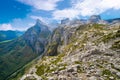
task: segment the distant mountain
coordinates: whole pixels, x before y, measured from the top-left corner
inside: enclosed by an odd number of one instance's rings
[[[61,20],[61,24],[58,26],[66,26],[70,27],[68,26],[75,27],[80,25],[91,24],[102,24],[107,25],[118,24],[119,26],[120,22],[120,18],[107,19],[107,20],[102,19],[100,15],[92,15],[87,19],[75,19],[71,20],[68,18],[64,18],[66,19]]]
[[[23,35],[18,38],[11,41],[7,42],[0,43],[0,80],[4,80],[5,79],[9,80],[8,77],[13,73],[24,66],[26,64],[40,55],[41,55],[44,50],[46,45],[48,41],[48,38],[51,33],[47,26],[39,20],[37,20],[36,24],[32,27],[27,30]]]
[[[64,18],[66,19],[61,20],[61,24],[65,24],[69,22],[71,20],[68,18]]]
[[[105,20],[102,19],[100,15],[93,15],[91,16],[90,16],[88,20],[84,19],[75,19],[71,20],[68,18],[64,18],[66,19],[61,20],[61,26],[73,26],[74,27],[75,26],[87,24],[96,24],[94,23],[99,24],[111,24],[120,23],[120,18],[111,19]]]
[[[100,15],[94,15],[90,16],[90,18],[88,19],[88,23],[96,23],[100,21],[101,19]]]
[[[105,20],[101,19],[101,16],[99,15],[94,15],[90,16],[90,18],[88,19],[88,23],[92,23],[105,24],[109,24],[120,23],[120,18],[111,19]]]
[[[113,19],[105,20],[108,21],[110,23],[116,23],[120,22],[120,18],[117,18]]]
[[[21,36],[22,34],[23,36],[24,31],[15,31],[9,30],[7,31],[0,31],[0,42],[3,41],[7,40],[11,40]]]

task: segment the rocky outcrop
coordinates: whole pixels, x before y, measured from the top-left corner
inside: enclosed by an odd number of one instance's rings
[[[54,30],[50,38],[49,37],[49,42],[46,48],[45,56],[46,55],[57,55],[57,54],[62,52],[62,50],[61,46],[64,46],[62,45],[66,46],[70,41],[71,36],[76,32],[74,31],[78,28],[76,26],[72,27],[73,26],[62,26],[60,25],[59,27]],[[81,28],[83,27],[82,25]]]
[[[23,37],[28,45],[31,47],[32,47],[33,50],[37,53],[42,53],[44,51],[45,47],[48,42],[48,37],[49,37],[51,33],[50,30],[49,30],[47,25],[39,20],[37,20],[35,25],[27,30],[23,36]]]
[[[70,20],[69,18],[68,18],[61,20],[61,24],[66,24],[71,21]]]
[[[90,16],[90,17],[88,21],[88,23],[98,23],[101,19],[100,15],[94,15]]]
[[[33,73],[40,77],[41,77],[42,80],[77,80],[106,80],[104,79],[113,80],[119,80],[119,76],[120,68],[119,70],[120,63],[119,65],[120,59],[120,55],[119,48],[120,50],[119,44],[115,44],[118,43],[119,43],[120,37],[119,33],[119,29],[120,29],[118,25],[114,26],[115,27],[110,27],[106,25],[96,24],[88,24],[84,25],[80,25],[75,27],[68,26],[60,27],[55,30],[54,31],[50,39],[49,44],[47,50],[47,56],[45,56],[40,60],[38,62],[34,67],[36,70],[37,71],[32,71]],[[26,75],[31,73],[29,72],[30,73],[26,73]],[[50,52],[49,50],[50,48]]]

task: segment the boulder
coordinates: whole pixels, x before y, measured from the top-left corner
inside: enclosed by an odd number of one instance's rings
[[[120,72],[117,72],[116,74],[120,79]]]
[[[110,80],[114,80],[114,77],[112,76],[109,77]]]
[[[96,80],[98,79],[94,76],[92,76],[88,79],[91,80]]]
[[[74,72],[74,68],[69,68],[68,67],[67,72]]]

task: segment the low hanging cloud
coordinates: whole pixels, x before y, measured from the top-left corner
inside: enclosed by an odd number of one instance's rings
[[[11,21],[12,22],[0,24],[0,30],[5,30],[3,31],[11,30],[15,30],[24,31],[33,26],[35,23],[33,22],[34,20],[32,22],[30,18],[20,19],[21,18],[16,18]]]
[[[1,24],[0,26],[0,30],[6,30],[4,31],[9,30],[14,30],[11,24]]]
[[[31,20],[26,17],[27,18],[23,19],[17,18],[12,20],[9,24],[11,24],[13,26],[14,30],[26,31],[24,30],[26,30],[32,26],[34,25],[30,25],[28,24],[33,24],[33,22],[28,20]]]
[[[74,18],[78,16],[86,16],[97,15],[102,13],[106,11],[111,9],[118,10],[120,9],[120,0],[73,0],[75,1],[71,0],[71,8],[69,8],[61,10],[57,10],[53,12],[53,15],[54,19],[70,18]]]
[[[57,6],[57,2],[62,1],[60,0],[17,0],[23,3],[34,7],[35,9],[40,10],[47,10],[45,11],[55,10]]]

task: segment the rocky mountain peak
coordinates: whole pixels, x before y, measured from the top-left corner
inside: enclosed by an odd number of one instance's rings
[[[26,74],[20,79],[23,80],[27,79],[30,80],[32,75],[33,79],[42,80],[98,80],[96,79],[103,80],[119,80],[120,78],[120,65],[118,64],[120,60],[120,35],[120,29],[119,25],[109,25],[97,24],[98,22],[95,24],[89,24],[79,25],[75,27],[59,27],[55,29],[49,39],[51,39],[50,40],[46,48],[44,56],[27,72],[30,72]],[[93,16],[92,19],[96,19],[102,21],[99,16]],[[78,20],[73,23],[80,22],[79,20]],[[114,26],[115,27],[110,27],[110,26]],[[26,76],[29,75],[30,75],[30,77]]]
[[[37,29],[41,29],[41,31],[49,30],[48,29],[48,28],[47,24],[46,24],[40,20],[38,19],[37,18],[36,23],[33,27]]]
[[[36,24],[32,27],[27,30],[23,36],[23,37],[29,46],[32,47],[33,50],[37,51],[37,53],[41,53],[44,49],[45,46],[47,42],[47,38],[50,34],[51,33],[50,30],[49,30],[47,25],[38,19],[36,20]]]
[[[46,24],[41,21],[42,20],[37,19],[36,22],[35,26],[36,25],[39,25],[44,24],[42,25]]]
[[[61,20],[61,24],[65,24],[69,22],[71,20],[68,18],[64,18],[66,19]]]
[[[88,21],[89,22],[97,23],[98,22],[101,20],[101,16],[99,15],[94,15],[90,16],[90,17]]]
[[[98,20],[101,20],[101,16],[99,15],[93,15],[89,18],[92,19],[96,20],[94,19]]]

